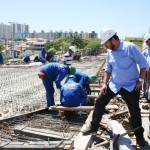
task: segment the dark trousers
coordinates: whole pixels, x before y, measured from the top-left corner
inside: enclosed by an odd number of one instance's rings
[[[112,98],[118,94],[120,94],[126,103],[128,107],[130,113],[132,126],[134,128],[136,128],[142,125],[141,118],[141,114],[139,106],[139,104],[140,90],[133,90],[132,92],[128,92],[128,91],[122,88],[121,88],[119,92],[115,94],[115,92],[114,94],[108,86],[106,95],[99,95],[97,99],[96,100],[95,108],[93,113],[93,117],[91,123],[93,129],[98,129],[99,125],[100,120],[101,122],[102,116],[105,110],[105,106],[109,103]],[[144,128],[142,127],[135,131],[135,136],[138,137],[143,137]]]
[[[143,94],[146,98],[146,91],[148,87],[147,88],[148,84],[147,86],[148,82],[148,71],[146,71],[146,72],[143,85]]]

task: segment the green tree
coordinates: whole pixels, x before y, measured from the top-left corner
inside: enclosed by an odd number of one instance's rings
[[[95,50],[99,50],[101,46],[100,40],[96,38],[92,39],[90,39],[88,43],[84,48],[85,50],[91,48],[89,49]]]
[[[4,48],[4,45],[0,44],[0,51],[1,53]]]

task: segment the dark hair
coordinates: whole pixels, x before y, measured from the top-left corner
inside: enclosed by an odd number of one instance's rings
[[[113,35],[109,40],[110,42],[112,38],[113,38],[118,41],[119,41],[119,38],[117,34]]]

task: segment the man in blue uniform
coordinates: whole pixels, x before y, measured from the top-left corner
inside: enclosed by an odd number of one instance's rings
[[[72,66],[68,67],[67,65],[63,65],[58,63],[50,63],[48,64],[47,64],[41,67],[40,72],[38,74],[39,78],[42,79],[43,83],[44,86],[46,91],[47,107],[49,107],[55,105],[54,98],[54,90],[53,83],[55,80],[55,82],[57,89],[60,89],[61,87],[61,81],[69,74],[74,74],[76,70],[75,67]]]
[[[76,79],[76,82],[81,84],[86,91],[89,96],[91,93],[91,89],[89,84],[92,83],[93,83],[97,80],[97,76],[95,75],[93,75],[89,76],[79,71],[76,71],[74,75],[75,75]]]
[[[120,94],[126,103],[128,107],[130,113],[132,126],[134,129],[138,127],[141,127],[135,131],[134,131],[136,138],[137,144],[141,147],[143,147],[146,143],[143,135],[144,129],[142,126],[141,115],[139,104],[140,92],[145,75],[146,69],[148,65],[146,60],[137,46],[132,43],[123,41],[120,41],[116,31],[110,28],[106,28],[101,31],[101,44],[104,44],[105,47],[109,49],[107,53],[106,60],[106,65],[105,69],[103,85],[101,89],[101,94],[97,97],[95,107],[93,113],[92,120],[89,124],[85,124],[82,130],[84,134],[88,132],[94,132],[98,130],[100,121],[105,110],[105,107],[113,97],[119,94]],[[139,71],[138,69],[139,66]]]
[[[81,84],[75,82],[75,80],[76,80],[74,75],[70,75],[68,78],[67,82],[61,87],[61,91],[60,100],[62,106],[71,107],[84,106],[86,105],[88,100],[87,99],[87,94]]]
[[[34,61],[35,62],[39,62],[40,61],[38,56],[35,56]]]
[[[23,60],[25,63],[29,63],[30,61],[30,56],[25,56]]]
[[[44,47],[41,52],[42,59],[43,57],[45,60],[45,57],[47,53],[47,51],[45,49]]]
[[[0,65],[4,64],[3,63],[3,56],[1,52],[0,53]]]

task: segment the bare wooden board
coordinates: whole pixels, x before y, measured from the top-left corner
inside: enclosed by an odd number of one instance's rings
[[[15,128],[14,133],[17,134],[27,135],[33,137],[35,137],[43,139],[53,138],[58,139],[69,139],[73,136],[69,136],[71,135],[67,133],[62,133],[49,130],[35,128],[27,127],[23,127],[21,128]]]
[[[48,110],[53,110],[66,111],[90,111],[94,109],[94,106],[86,106],[72,107],[56,106],[52,106],[48,108],[50,109]],[[120,108],[116,105],[108,105],[107,104],[106,109],[118,109]]]
[[[83,135],[81,131],[76,138],[74,142],[74,149],[77,150],[87,150],[89,146],[92,142],[92,135]],[[85,124],[89,124],[91,122],[92,118],[93,111],[91,111],[88,117],[85,122]]]

